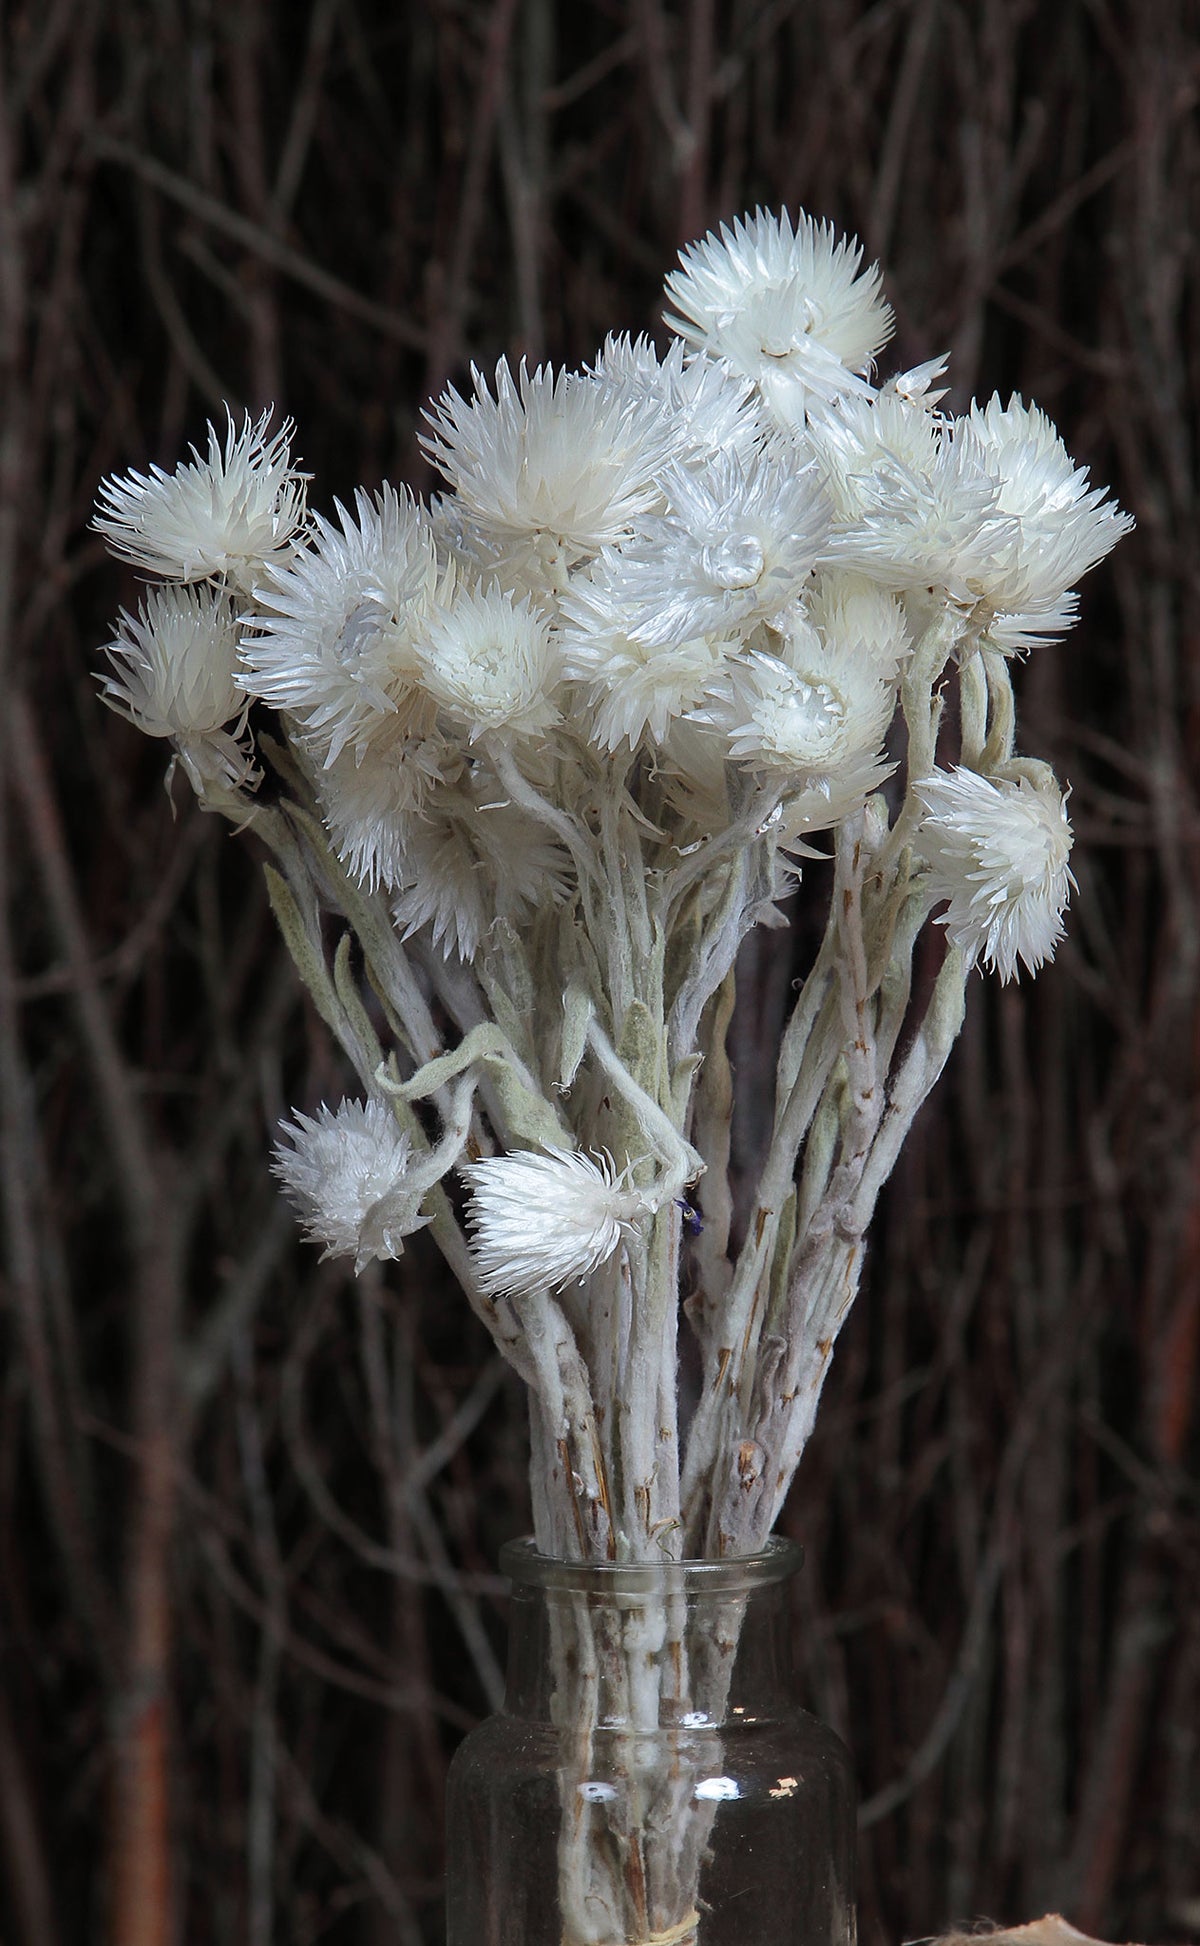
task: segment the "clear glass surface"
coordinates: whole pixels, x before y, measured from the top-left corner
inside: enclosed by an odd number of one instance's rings
[[[848,1752],[835,1734],[794,1702],[786,1593],[800,1550],[779,1541],[761,1555],[740,1561],[604,1566],[547,1560],[525,1542],[504,1550],[502,1566],[513,1582],[507,1691],[503,1709],[466,1738],[451,1767],[448,1794],[448,1946],[854,1946],[855,1792]]]

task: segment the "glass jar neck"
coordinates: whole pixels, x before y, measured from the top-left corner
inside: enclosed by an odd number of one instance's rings
[[[501,1567],[513,1581],[505,1710],[511,1715],[555,1724],[577,1720],[581,1692],[589,1695],[588,1718],[600,1728],[649,1730],[678,1726],[693,1730],[765,1720],[786,1712],[793,1700],[788,1584],[803,1559],[799,1547],[776,1540],[761,1554],[739,1560],[626,1565],[557,1561],[538,1554],[530,1542],[516,1543],[502,1552]]]

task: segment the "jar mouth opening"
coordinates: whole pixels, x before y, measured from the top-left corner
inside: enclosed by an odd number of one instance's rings
[[[676,1561],[664,1557],[661,1563],[628,1563],[578,1561],[542,1555],[531,1537],[512,1541],[500,1548],[500,1571],[515,1585],[602,1597],[645,1594],[668,1588],[684,1593],[733,1594],[783,1581],[801,1567],[803,1548],[788,1539],[772,1536],[763,1549],[751,1555],[713,1559],[694,1558]]]

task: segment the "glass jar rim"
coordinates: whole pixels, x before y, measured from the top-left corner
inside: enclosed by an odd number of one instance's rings
[[[803,1559],[803,1547],[780,1536],[771,1536],[764,1548],[753,1554],[715,1559],[691,1558],[676,1561],[666,1557],[660,1563],[579,1561],[543,1555],[531,1537],[508,1542],[500,1549],[499,1569],[513,1584],[561,1592],[582,1593],[602,1598],[649,1594],[664,1587],[678,1588],[682,1593],[735,1594],[783,1581],[799,1569]]]

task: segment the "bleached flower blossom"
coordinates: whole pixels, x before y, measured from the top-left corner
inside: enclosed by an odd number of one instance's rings
[[[411,700],[416,669],[415,640],[452,584],[439,570],[431,523],[409,494],[385,485],[378,495],[356,492],[354,515],[338,503],[339,527],[317,516],[313,541],[288,567],[272,569],[257,589],[260,609],[242,643],[242,688],[297,719],[320,762],[335,763],[347,744],[360,744],[376,730],[379,717],[394,713],[405,699]]]
[[[809,399],[827,400],[868,391],[865,375],[893,329],[893,313],[880,294],[881,274],[877,265],[861,271],[862,249],[855,239],[839,239],[831,226],[800,212],[794,228],[786,211],[778,216],[759,209],[752,217],[740,218],[681,251],[681,268],[666,278],[667,296],[677,312],[666,322],[692,345],[710,353],[755,382],[771,411],[786,425],[802,427]]]
[[[774,449],[743,459],[735,454],[717,454],[704,468],[666,467],[661,477],[666,511],[641,521],[635,538],[618,549],[607,549],[594,570],[585,600],[592,607],[607,611],[612,621],[649,646],[682,644],[698,637],[748,633],[759,620],[770,620],[799,596],[819,554],[829,526],[830,509],[813,467],[798,466],[795,454]]]
[[[255,766],[242,741],[247,703],[234,684],[238,629],[235,606],[226,593],[166,585],[149,591],[136,616],[121,612],[116,637],[105,650],[114,672],[101,680],[104,700],[149,736],[172,739],[184,766],[201,796],[204,784],[221,784],[236,789],[255,780]]]
[[[586,685],[593,712],[588,735],[601,749],[612,752],[625,743],[632,752],[644,738],[661,747],[677,719],[701,703],[722,665],[724,644],[703,637],[656,647],[628,631],[605,595],[596,595],[587,583],[578,586],[568,602],[562,637],[563,671],[567,679]]]
[[[289,448],[294,427],[289,419],[268,439],[269,409],[255,422],[247,414],[239,429],[229,413],[224,443],[210,422],[206,458],[192,447],[192,459],[169,473],[153,464],[148,475],[134,471],[102,482],[94,525],[113,551],[139,567],[188,583],[213,578],[225,579],[249,594],[267,564],[289,559],[305,523],[305,476],[294,468]]]
[[[408,1182],[412,1159],[409,1138],[399,1129],[388,1106],[372,1098],[364,1104],[344,1099],[335,1112],[323,1104],[314,1118],[297,1111],[294,1121],[279,1124],[287,1142],[274,1147],[273,1172],[282,1180],[311,1240],[324,1244],[323,1257],[350,1256],[358,1273],[370,1260],[399,1258],[405,1238],[429,1221],[418,1212],[421,1196]]]
[[[420,708],[379,717],[370,733],[355,746],[347,746],[316,775],[316,787],[324,817],[338,853],[348,870],[367,890],[394,889],[403,882],[415,824],[431,792],[439,785],[453,780],[464,764],[460,751],[437,729],[435,705],[422,695]]]
[[[534,1294],[583,1281],[609,1259],[652,1205],[632,1184],[632,1165],[618,1172],[610,1156],[593,1157],[577,1151],[551,1149],[544,1153],[525,1151],[479,1160],[466,1171],[471,1186],[467,1217],[472,1234],[472,1256],[483,1288],[492,1297]]]
[[[707,712],[706,719],[727,732],[730,757],[760,775],[771,776],[795,790],[818,791],[825,800],[822,824],[832,825],[854,808],[889,774],[880,750],[886,719],[873,707],[863,716],[855,711],[855,700],[816,671],[805,676],[769,654],[755,652],[733,670],[728,690]]]
[[[1048,416],[1014,396],[1006,407],[995,394],[985,407],[973,404],[967,421],[987,469],[996,482],[999,513],[1016,522],[1017,540],[1011,554],[983,584],[983,592],[999,614],[988,632],[990,641],[1003,648],[1022,648],[1061,633],[1073,624],[1077,605],[1069,591],[1134,525],[1101,488],[1090,488],[1087,469],[1076,467]]]
[[[420,813],[403,819],[402,840],[390,865],[389,881],[399,887],[391,909],[404,938],[427,926],[431,943],[444,953],[470,963],[496,921],[503,920],[519,928],[536,910],[565,896],[568,886],[565,856],[547,829],[504,798],[503,790],[484,764],[462,781],[436,789]]]
[[[559,718],[551,696],[558,670],[548,625],[527,598],[517,601],[495,584],[475,589],[463,588],[431,618],[417,645],[421,685],[454,722],[466,730],[471,743],[486,731],[527,738],[546,732]]]
[[[1018,522],[1001,510],[998,485],[979,441],[968,423],[948,424],[898,395],[868,403],[853,399],[812,429],[825,482],[840,516],[829,543],[826,557],[838,566],[865,573],[892,590],[939,588],[966,608],[981,598],[990,578],[1007,571],[1019,542]]]
[[[617,540],[656,499],[655,475],[668,456],[670,432],[650,402],[615,391],[589,375],[520,365],[515,380],[506,359],[496,366],[494,398],[481,371],[473,370],[474,396],[468,401],[450,386],[428,418],[431,429],[421,440],[429,456],[451,482],[472,518],[499,542],[544,548],[548,565],[559,555],[566,566]]]
[[[895,674],[909,647],[908,624],[902,602],[866,577],[826,570],[815,580],[805,602],[804,613],[809,623],[815,627],[826,654],[840,662],[849,660],[885,682]]]
[[[105,649],[115,673],[103,679],[104,698],[146,734],[157,738],[216,732],[248,707],[235,685],[238,633],[236,611],[227,595],[176,587],[150,589],[135,618],[122,610],[115,640]]]
[[[648,336],[609,335],[592,369],[596,379],[616,397],[653,409],[668,436],[673,464],[702,466],[718,454],[731,454],[748,463],[762,441],[765,429],[752,382],[715,358],[692,354],[681,339],[675,338],[661,358]]]
[[[776,655],[756,650],[729,662],[722,685],[700,718],[726,734],[731,759],[796,791],[816,791],[825,799],[825,814],[807,828],[834,824],[889,774],[880,750],[894,709],[894,663],[889,655],[878,659],[869,642],[835,630],[824,638],[811,619],[797,614]]]
[[[922,396],[913,397],[885,386],[874,397],[839,400],[834,409],[815,411],[808,428],[808,441],[838,520],[849,527],[898,490],[903,498],[915,496],[936,465],[945,421],[928,409]],[[988,507],[995,496],[988,494]]]
[[[961,766],[950,772],[937,771],[915,785],[925,811],[916,842],[928,868],[927,887],[933,902],[949,902],[939,919],[971,965],[979,958],[1005,982],[1017,976],[1020,961],[1032,972],[1050,959],[1064,934],[1063,915],[1074,882],[1068,863],[1072,840],[1063,794],[1048,775],[1034,783],[1027,774],[987,777]]]

